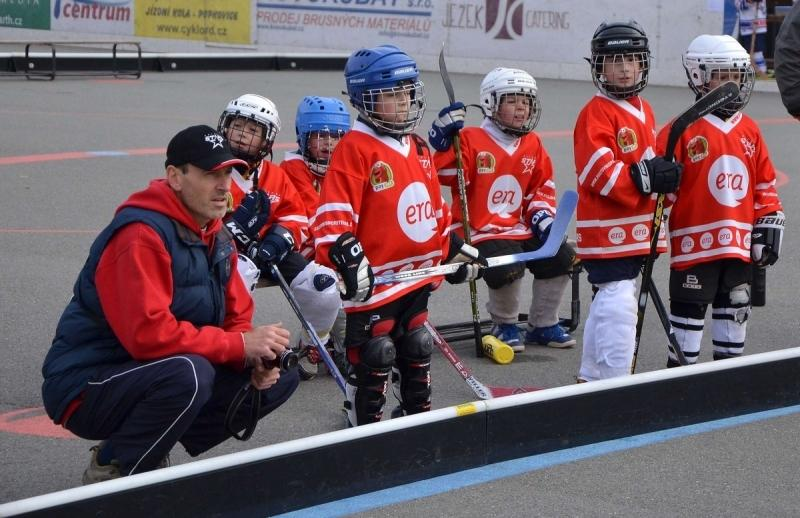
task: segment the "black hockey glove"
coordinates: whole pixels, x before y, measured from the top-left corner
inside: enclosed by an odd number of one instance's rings
[[[329,251],[329,258],[342,277],[339,287],[342,299],[362,302],[370,298],[374,287],[374,275],[368,260],[358,239],[351,232],[344,232],[336,241]]]
[[[785,214],[781,211],[777,211],[757,218],[754,224],[751,236],[751,257],[754,263],[759,266],[767,266],[775,264],[778,260],[782,241],[782,236],[785,226]]]
[[[244,198],[239,206],[225,223],[226,227],[233,237],[239,251],[245,253],[256,241],[259,233],[268,220],[270,212],[270,201],[268,196],[261,190],[256,190],[248,193]]]
[[[434,120],[430,130],[428,140],[432,147],[438,151],[445,151],[450,147],[453,137],[463,128],[466,111],[464,104],[460,102],[456,102],[444,108],[438,113],[438,118]]]
[[[468,281],[472,281],[481,278],[483,274],[483,268],[488,264],[486,260],[475,247],[465,243],[462,238],[451,231],[450,236],[450,249],[446,263],[462,263],[458,270],[450,274],[445,275],[445,279],[452,284],[459,284]]]
[[[630,166],[630,171],[631,177],[638,190],[643,194],[648,195],[652,193],[659,193],[663,194],[675,192],[679,188],[683,166],[682,164],[665,160],[663,157],[657,156],[651,159],[645,159]]]
[[[273,225],[265,235],[261,242],[255,247],[251,247],[250,252],[251,258],[260,266],[280,263],[283,259],[294,246],[294,239],[290,231],[279,225]]]

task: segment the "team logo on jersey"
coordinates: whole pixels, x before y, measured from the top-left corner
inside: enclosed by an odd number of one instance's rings
[[[494,156],[489,152],[483,151],[479,152],[476,158],[476,168],[478,174],[491,174],[495,172],[496,160]]]
[[[638,148],[638,140],[635,132],[631,128],[623,127],[619,129],[617,136],[617,144],[624,154],[634,151]]]
[[[754,143],[745,137],[744,136],[739,140],[743,146],[744,152],[747,157],[751,158],[755,155],[756,147]]]
[[[421,166],[425,172],[428,179],[432,179],[431,165],[431,161],[429,157],[425,156],[419,156],[418,159]]]
[[[534,169],[536,165],[536,158],[526,157],[522,157],[521,162],[523,169],[522,174],[532,174]]]
[[[708,142],[706,138],[702,136],[696,136],[690,140],[687,145],[687,154],[691,162],[695,163],[707,157],[709,153],[708,148]]]
[[[394,186],[393,173],[392,169],[386,162],[378,161],[372,166],[370,174],[370,184],[375,192],[379,192]]]

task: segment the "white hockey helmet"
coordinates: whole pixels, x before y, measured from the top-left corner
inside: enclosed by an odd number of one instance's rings
[[[528,73],[519,69],[498,67],[487,74],[482,81],[480,87],[480,99],[481,105],[493,122],[505,132],[517,136],[521,136],[531,132],[537,126],[541,113],[541,107],[537,95],[537,85],[535,79]],[[529,97],[531,104],[531,109],[527,120],[519,127],[513,127],[503,123],[496,114],[504,96],[504,95],[515,94]]]
[[[230,101],[220,116],[217,130],[229,139],[232,151],[235,156],[246,161],[252,165],[256,165],[270,154],[276,137],[281,128],[281,123],[276,106],[270,99],[254,94],[245,94]],[[228,131],[231,124],[239,118],[253,121],[263,128],[263,136],[252,136],[249,145],[240,145],[235,135],[230,135]]]
[[[755,73],[748,53],[737,40],[728,35],[713,35],[705,34],[697,37],[692,41],[683,57],[683,63],[689,82],[690,88],[699,96],[705,95],[710,89],[709,84],[713,79],[732,80],[737,80],[740,91],[739,96],[714,112],[726,119],[743,109],[748,102],[755,82]]]

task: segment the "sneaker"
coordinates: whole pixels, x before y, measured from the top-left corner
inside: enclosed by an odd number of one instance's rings
[[[120,471],[118,462],[114,459],[108,465],[100,465],[97,461],[97,456],[104,443],[103,442],[90,448],[91,453],[91,460],[82,477],[82,484],[86,485],[118,478],[122,476]]]
[[[576,345],[576,340],[563,329],[558,323],[552,326],[535,328],[528,326],[525,335],[525,343],[528,345],[538,345],[556,348],[568,348]]]
[[[516,324],[501,323],[499,324],[494,324],[491,330],[491,334],[501,341],[505,343],[511,347],[514,352],[521,352],[525,350],[525,346],[520,339],[520,331]]]
[[[97,458],[98,453],[104,445],[104,440],[100,443],[90,448],[92,454],[90,462],[82,477],[82,484],[86,485],[118,478],[122,477],[119,467],[118,461],[114,459],[107,465],[98,465]],[[170,455],[168,453],[158,466],[157,469],[167,468],[171,465]]]

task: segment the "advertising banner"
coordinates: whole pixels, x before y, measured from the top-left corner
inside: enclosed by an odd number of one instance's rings
[[[201,2],[193,0],[135,0],[135,35],[145,37],[192,40],[220,43],[239,44],[252,44],[251,31],[251,0],[205,0]]]
[[[0,27],[6,27],[36,29],[41,29],[46,30],[50,29],[50,0],[0,0]]]
[[[360,46],[392,43],[411,50],[433,46],[438,47],[441,43],[437,35],[442,33],[441,24],[434,22],[434,4],[445,4],[431,0],[341,0],[337,1],[313,0],[272,0],[257,2],[258,45],[272,45],[327,48],[334,50],[354,50]]]
[[[133,0],[52,0],[52,12],[51,29],[60,31],[100,33],[119,35],[132,35],[133,21]]]

